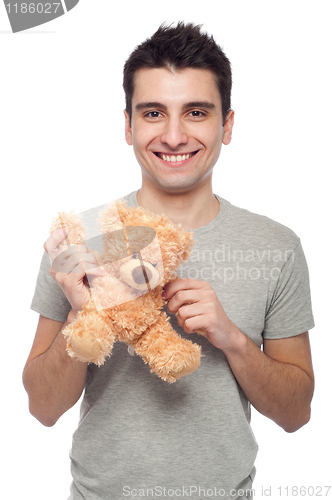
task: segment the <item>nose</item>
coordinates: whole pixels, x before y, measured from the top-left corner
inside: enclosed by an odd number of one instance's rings
[[[176,117],[170,117],[165,124],[165,129],[161,137],[161,141],[171,149],[176,151],[179,147],[188,143],[188,136],[185,129],[185,125],[180,118]]]

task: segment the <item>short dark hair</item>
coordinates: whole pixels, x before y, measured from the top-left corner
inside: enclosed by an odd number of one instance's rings
[[[232,79],[231,64],[221,48],[215,41],[212,35],[201,32],[201,25],[186,24],[180,22],[175,26],[162,24],[152,36],[136,47],[127,60],[124,67],[123,80],[126,102],[126,110],[131,121],[132,111],[132,99],[134,91],[134,85],[135,73],[141,68],[172,68],[176,69],[195,68],[208,69],[215,74],[217,86],[221,97],[223,121],[225,122],[226,116],[231,107],[231,95]]]

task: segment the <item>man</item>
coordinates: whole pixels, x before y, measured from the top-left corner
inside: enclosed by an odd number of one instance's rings
[[[54,271],[44,256],[32,307],[41,314],[35,338],[24,372],[24,383],[29,396],[30,412],[45,425],[54,425],[60,416],[76,403],[85,388],[80,424],[74,435],[71,453],[73,481],[70,499],[92,500],[162,496],[252,499],[251,491],[257,446],[250,427],[250,404],[290,433],[309,422],[314,380],[307,330],[313,327],[307,267],[299,239],[292,231],[268,219],[233,206],[212,191],[212,173],[223,145],[230,144],[235,112],[230,108],[231,72],[229,61],[216,43],[197,26],[180,24],[175,27],[163,26],[148,40],[136,48],[126,63],[124,71],[124,87],[126,95],[125,126],[126,142],[133,147],[142,172],[141,190],[125,196],[129,206],[139,205],[154,212],[164,213],[174,222],[194,231],[195,247],[191,257],[179,270],[180,279],[166,286],[164,290],[172,325],[183,337],[193,339],[202,346],[202,363],[197,371],[169,386],[152,375],[139,357],[130,355],[123,344],[115,344],[113,354],[101,368],[74,360],[67,355],[61,330],[73,320],[89,296],[84,273]],[[82,246],[80,254],[72,252],[71,270],[82,261],[93,264],[87,248]],[[50,254],[66,236],[61,229],[51,236],[46,246]],[[82,214],[84,222],[92,228],[100,207]],[[194,330],[204,330],[206,337],[196,335]],[[91,273],[100,274],[102,270],[96,267]]]

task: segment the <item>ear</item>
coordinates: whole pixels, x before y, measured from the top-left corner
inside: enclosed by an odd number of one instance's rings
[[[228,145],[231,141],[232,137],[232,133],[234,122],[234,114],[235,114],[233,110],[231,110],[227,113],[226,120],[224,125],[223,138],[222,142],[224,145]]]
[[[128,113],[125,109],[124,111],[125,119],[125,139],[128,145],[132,146],[133,145],[132,136],[132,131],[131,127],[130,120]]]

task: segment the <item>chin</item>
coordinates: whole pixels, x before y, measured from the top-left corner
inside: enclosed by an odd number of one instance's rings
[[[180,194],[186,192],[190,191],[199,184],[197,183],[199,182],[192,181],[194,182],[190,182],[186,181],[187,182],[171,183],[157,183],[159,189],[160,189],[168,193]]]
[[[167,191],[180,192],[189,190],[198,185],[202,182],[202,176],[186,175],[182,175],[180,176],[171,175],[169,176],[162,176],[151,179],[159,188]]]

